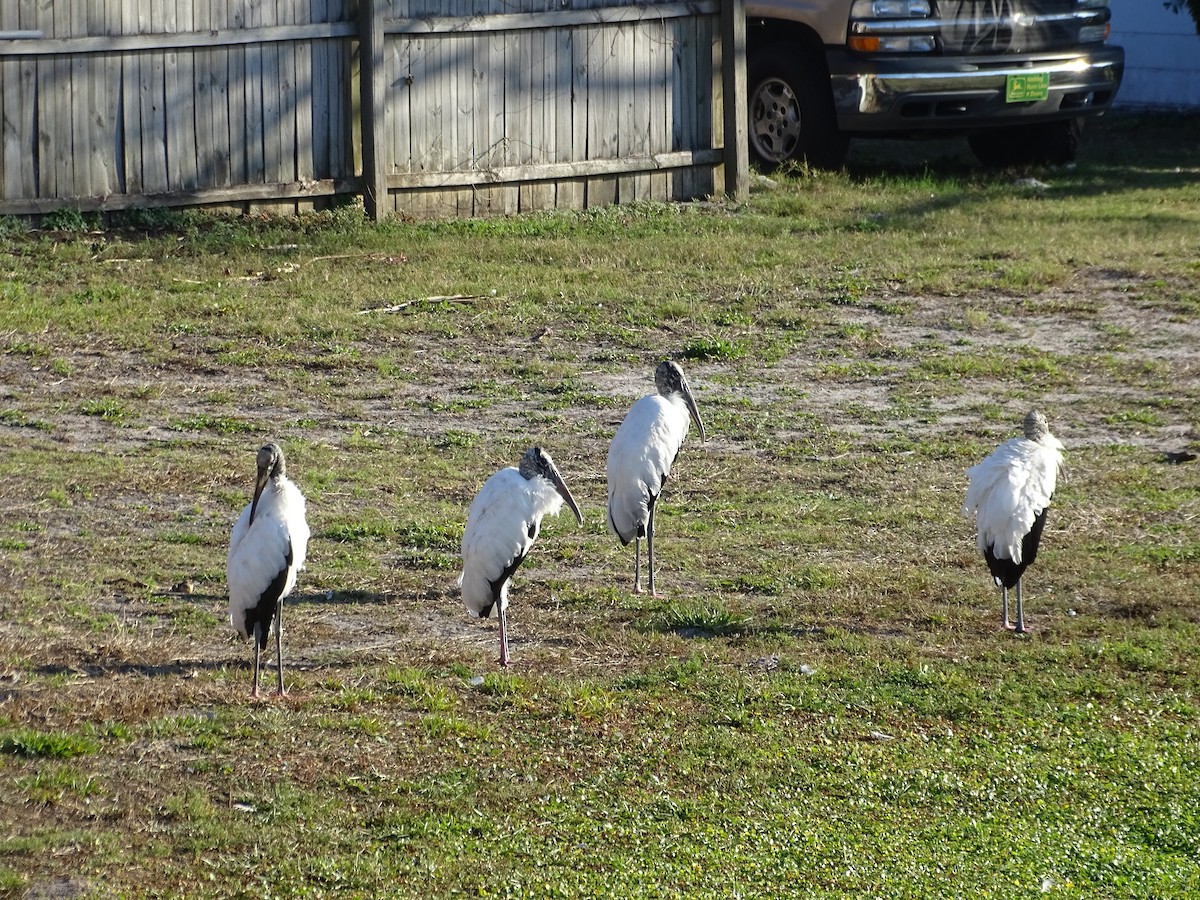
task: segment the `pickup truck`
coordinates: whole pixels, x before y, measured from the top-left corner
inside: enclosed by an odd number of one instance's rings
[[[966,135],[974,154],[987,166],[1062,164],[1075,160],[1084,119],[1110,108],[1124,73],[1124,50],[1107,45],[1110,29],[1109,0],[747,0],[747,69],[750,154],[767,170],[794,162],[820,168],[840,168],[846,160],[849,138]]]

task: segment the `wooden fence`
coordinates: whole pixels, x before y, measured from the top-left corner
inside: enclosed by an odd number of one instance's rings
[[[625,0],[5,0],[0,6],[0,215],[39,215],[64,207],[88,211],[141,207],[225,204],[279,212],[313,208],[345,195],[362,195],[369,215],[466,216],[534,209],[576,208],[642,199],[670,200],[746,190],[744,0],[699,0],[631,5]]]

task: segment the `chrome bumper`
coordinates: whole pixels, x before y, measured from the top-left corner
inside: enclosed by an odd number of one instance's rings
[[[900,132],[943,128],[947,130],[1001,124],[1015,120],[1065,118],[1101,112],[1111,106],[1123,76],[1124,50],[1118,47],[1104,47],[1088,53],[1048,53],[1005,56],[956,57],[952,62],[934,57],[867,60],[839,49],[828,52],[834,101],[839,127],[846,132]],[[1033,72],[1049,72],[1049,94],[1045,100],[1014,103],[1005,102],[1007,76]]]

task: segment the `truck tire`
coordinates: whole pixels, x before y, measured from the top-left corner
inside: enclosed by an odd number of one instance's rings
[[[968,136],[968,143],[975,155],[985,166],[997,168],[1030,165],[1062,165],[1076,161],[1083,129],[1083,119],[1074,119],[982,130]]]
[[[848,150],[848,138],[838,130],[832,100],[830,82],[822,61],[804,57],[795,47],[775,46],[759,51],[749,62],[747,75],[750,154],[766,170],[773,170],[789,163],[804,164],[821,169],[839,169],[844,165]]]

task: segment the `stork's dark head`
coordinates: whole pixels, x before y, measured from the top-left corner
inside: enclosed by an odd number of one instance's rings
[[[248,522],[253,522],[255,512],[262,492],[269,480],[281,478],[286,474],[284,455],[281,447],[273,441],[262,446],[257,453],[257,474],[255,488]]]
[[[1041,441],[1045,436],[1049,434],[1049,427],[1046,419],[1038,410],[1030,410],[1024,418],[1023,424],[1024,436],[1031,441]]]
[[[535,446],[528,449],[523,455],[519,464],[519,472],[526,480],[531,480],[535,477],[541,477],[551,482],[555,489],[567,504],[575,515],[580,526],[583,522],[582,515],[562,476],[558,470],[549,453],[539,446]]]
[[[661,396],[668,396],[674,393],[680,394],[686,405],[690,416],[700,433],[701,440],[706,441],[705,430],[693,394],[680,366],[671,360],[665,360],[656,367],[655,378],[656,388]]]

